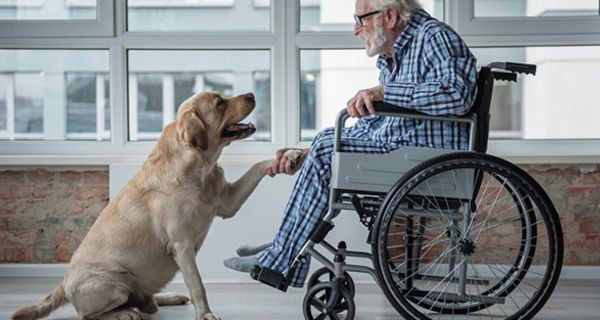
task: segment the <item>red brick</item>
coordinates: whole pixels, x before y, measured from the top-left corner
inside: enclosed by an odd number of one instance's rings
[[[589,173],[585,174],[584,174],[582,182],[583,185],[592,186],[596,186],[600,185],[600,172],[597,171]]]
[[[55,236],[55,242],[58,246],[62,247],[66,246],[70,243],[71,239],[71,231],[60,230],[62,231],[58,231]]]
[[[32,250],[28,248],[0,248],[0,262],[9,263],[28,263],[33,262],[32,256]]]
[[[585,197],[586,193],[590,192],[588,187],[577,186],[579,187],[574,187],[570,188],[570,196],[576,198],[581,199]]]
[[[51,196],[59,196],[65,193],[65,189],[55,186],[50,186],[48,187],[42,187],[33,189],[32,196],[34,198],[47,198]]]
[[[77,207],[74,207],[66,213],[67,215],[72,216],[79,216],[83,214],[84,214],[85,210],[84,208],[80,206],[75,206]]]
[[[77,171],[63,171],[56,174],[55,181],[58,183],[65,183],[65,184],[74,186],[80,184],[82,180],[82,173]]]
[[[16,209],[15,207],[17,206],[14,201],[10,201],[10,199],[1,199],[0,197],[0,216],[11,215],[15,214],[17,210]]]
[[[27,171],[23,171],[17,170],[19,171],[8,170],[10,171],[0,171],[0,185],[3,184],[18,184],[25,183],[25,172]]]
[[[62,248],[58,248],[56,251],[52,262],[59,263],[69,262],[73,254],[73,251],[71,250],[66,249]]]
[[[33,247],[34,243],[35,243],[36,231],[28,230],[29,231],[0,230],[0,247]]]
[[[75,190],[75,199],[78,200],[85,200],[96,199],[100,200],[108,198],[108,186],[104,187],[77,187]]]
[[[32,196],[33,190],[30,186],[26,185],[16,184],[7,184],[5,185],[0,185],[0,199],[5,199],[10,198],[14,199],[21,198],[27,198]]]
[[[19,231],[35,229],[36,224],[37,220],[35,216],[12,215],[4,218],[6,223],[6,230],[12,230]]]
[[[36,185],[46,185],[52,183],[55,175],[57,174],[54,172],[42,169],[37,169],[35,170],[27,171],[26,174],[26,178],[29,183]]]
[[[102,211],[108,204],[108,200],[104,200],[97,202],[95,202],[88,206],[85,210],[85,214],[88,215],[94,216],[98,216]]]
[[[83,179],[83,185],[88,186],[108,186],[108,171],[87,171],[82,173]]]

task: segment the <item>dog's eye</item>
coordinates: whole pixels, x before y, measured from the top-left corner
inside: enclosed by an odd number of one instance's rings
[[[224,99],[220,98],[217,101],[216,107],[217,106],[219,108],[224,108],[226,105]]]

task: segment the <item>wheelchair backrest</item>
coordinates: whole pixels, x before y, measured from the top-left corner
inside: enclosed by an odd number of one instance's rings
[[[476,115],[477,123],[475,130],[473,145],[474,151],[485,153],[487,150],[489,131],[490,107],[494,81],[494,75],[490,68],[482,67],[478,73],[477,84],[477,95],[474,103],[469,112],[472,115]]]

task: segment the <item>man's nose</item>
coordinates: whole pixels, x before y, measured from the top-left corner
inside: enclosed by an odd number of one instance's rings
[[[354,34],[354,36],[358,36],[362,28],[362,26],[361,26],[357,23],[355,23],[353,28]]]

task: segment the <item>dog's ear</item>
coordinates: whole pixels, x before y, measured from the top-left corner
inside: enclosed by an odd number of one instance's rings
[[[181,115],[177,121],[177,137],[180,142],[193,148],[198,148],[205,151],[208,147],[208,140],[206,128],[203,122],[194,110],[187,110]]]

